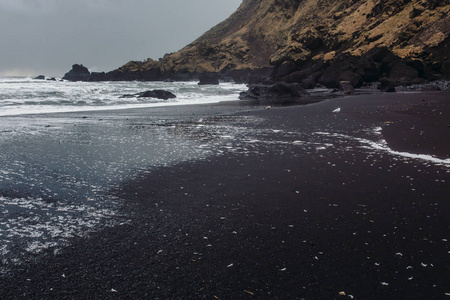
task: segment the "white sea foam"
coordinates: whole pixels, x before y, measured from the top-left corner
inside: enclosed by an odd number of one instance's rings
[[[316,132],[313,134],[325,136],[331,136],[351,140],[357,141],[363,145],[362,147],[379,151],[390,153],[392,155],[402,157],[408,159],[412,159],[425,161],[433,164],[442,166],[446,167],[450,167],[450,158],[444,159],[438,158],[428,154],[418,154],[401,151],[396,151],[390,148],[387,143],[384,139],[380,138],[376,141],[368,140],[370,139],[360,138],[348,135],[336,133],[322,132]],[[379,137],[382,133],[382,127],[376,127],[370,130],[371,132]]]
[[[204,85],[200,86],[195,82],[175,82],[171,83],[163,82],[78,82],[34,80],[30,78],[2,78],[0,82],[0,116],[68,112],[84,111],[113,110],[121,109],[199,104],[205,104],[237,100],[240,92],[245,89],[245,85],[226,83],[218,85]],[[155,89],[163,89],[173,93],[178,97],[168,100],[163,100],[152,98],[120,98],[126,94],[132,94]]]
[[[0,256],[4,265],[0,268],[0,272],[4,272],[12,265],[22,262],[22,257],[27,253],[36,254],[50,248],[57,250],[66,244],[69,239],[76,236],[81,236],[95,229],[101,223],[105,223],[105,219],[108,219],[116,215],[116,210],[110,206],[110,208],[98,207],[98,203],[74,205],[66,204],[60,204],[57,206],[46,202],[39,198],[9,198],[0,196],[0,208],[2,212],[2,217],[0,221],[0,242],[2,246],[0,248]],[[26,252],[17,251],[18,247],[23,249]]]

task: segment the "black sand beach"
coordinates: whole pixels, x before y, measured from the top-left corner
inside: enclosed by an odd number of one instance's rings
[[[162,126],[172,135],[191,141],[193,146],[210,151],[209,155],[152,169],[124,182],[109,192],[122,201],[121,224],[90,234],[89,238],[76,239],[58,255],[47,254],[35,262],[14,267],[0,282],[1,299],[445,299],[450,297],[449,227],[450,223],[450,93],[443,92],[366,95],[339,98],[305,106],[264,109],[229,104],[121,111],[84,113],[87,119],[129,120],[143,132]],[[87,128],[101,130],[101,121]]]

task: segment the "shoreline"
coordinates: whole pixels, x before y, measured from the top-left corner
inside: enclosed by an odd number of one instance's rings
[[[195,299],[202,298],[317,299],[444,298],[448,291],[446,278],[449,273],[448,241],[450,206],[448,202],[450,166],[400,156],[371,146],[367,141],[380,144],[384,139],[389,149],[417,154],[429,154],[445,160],[450,152],[449,92],[362,95],[337,98],[303,106],[250,109],[233,105],[186,106],[182,109],[165,108],[123,111],[90,113],[89,118],[109,118],[145,125],[139,130],[150,131],[159,126],[173,126],[173,132],[191,141],[193,146],[209,150],[210,154],[195,160],[181,161],[169,166],[159,166],[120,183],[109,192],[122,200],[122,224],[90,234],[89,238],[76,239],[58,255],[48,254],[35,263],[17,266],[0,284],[5,299],[54,297],[59,299],[99,297],[104,298],[146,298]],[[93,122],[88,128],[99,126]]]

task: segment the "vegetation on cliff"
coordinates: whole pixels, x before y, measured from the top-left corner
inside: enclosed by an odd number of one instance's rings
[[[334,1],[318,0],[244,0],[238,10],[225,20],[179,51],[165,55],[160,61],[149,60],[142,62],[133,61],[107,74],[114,80],[130,79],[157,80],[168,78],[176,80],[188,79],[205,72],[215,72],[239,81],[260,81],[264,80],[300,82],[307,87],[318,82],[330,86],[335,86],[340,79],[350,81],[355,85],[388,77],[398,83],[415,83],[421,80],[433,80],[448,76],[450,67],[449,51],[450,17],[450,0],[338,0]],[[252,70],[265,70],[255,76],[249,77]]]

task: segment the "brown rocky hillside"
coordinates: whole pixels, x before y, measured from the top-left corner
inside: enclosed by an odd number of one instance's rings
[[[214,72],[225,78],[231,77],[237,81],[255,82],[264,81],[283,81],[300,82],[307,87],[319,83],[334,87],[341,80],[349,80],[356,86],[386,77],[398,83],[412,83],[448,77],[450,66],[449,52],[450,16],[450,0],[335,0],[244,0],[238,10],[225,20],[179,51],[165,56],[158,61],[131,62],[107,74],[115,80],[129,79],[158,80],[169,78],[176,80],[194,78],[204,72]]]

